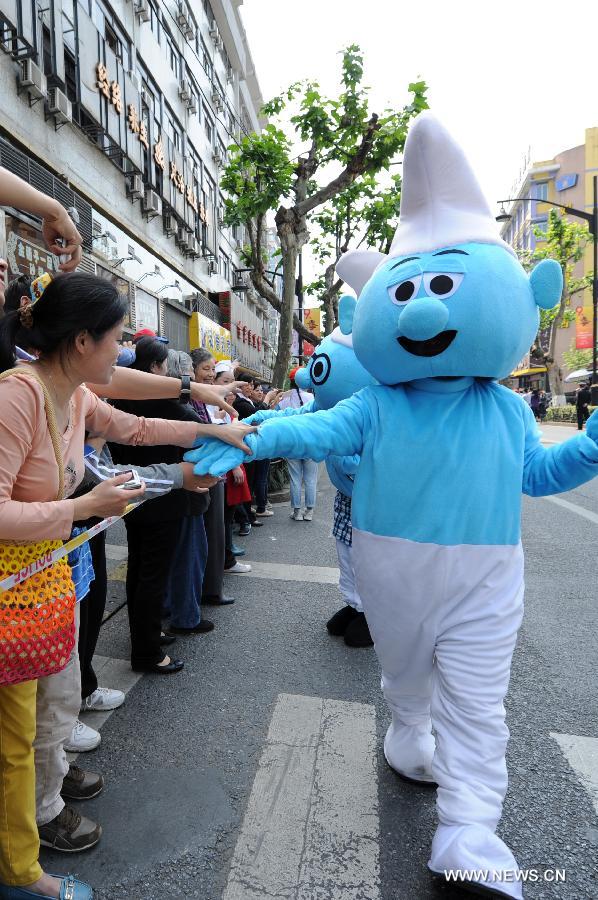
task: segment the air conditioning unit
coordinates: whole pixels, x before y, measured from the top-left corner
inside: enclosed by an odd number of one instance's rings
[[[182,29],[187,40],[194,40],[196,33],[196,28],[191,19],[190,19],[187,26]]]
[[[150,189],[145,189],[142,205],[143,212],[147,214],[151,218],[162,214],[162,202],[160,196],[154,191]]]
[[[40,67],[34,63],[32,59],[26,59],[21,61],[18,79],[19,88],[27,92],[31,98],[38,100],[46,97],[47,93],[47,80]]]
[[[234,78],[234,71],[232,66],[228,64],[226,74],[226,79],[227,83],[231,84],[233,82]]]
[[[149,107],[151,106],[152,98],[151,94],[143,87],[141,90],[141,99],[144,104]]]
[[[210,24],[210,28],[209,33],[213,43],[218,48],[221,42],[220,33],[216,21],[212,20]]]
[[[142,82],[139,73],[133,70],[129,70],[127,74],[136,90],[141,94],[142,88]]]
[[[196,101],[193,97],[190,97],[189,101],[187,103],[187,107],[189,111],[190,114],[197,114],[198,110],[197,102]]]
[[[140,22],[145,23],[151,20],[151,14],[150,9],[149,0],[135,0],[134,11]]]
[[[222,153],[217,149],[215,149],[212,154],[212,158],[216,166],[220,167],[224,162]]]
[[[66,123],[72,121],[72,106],[65,93],[56,87],[51,87],[48,92],[47,109],[48,114],[53,116],[57,122]]]
[[[226,226],[224,213],[222,213],[222,212],[218,214],[218,226],[221,230],[222,229],[228,226]]]
[[[221,112],[223,108],[223,99],[221,94],[216,90],[214,90],[211,95],[212,103],[216,111]]]
[[[127,195],[131,198],[140,198],[144,196],[144,188],[141,176],[136,174],[127,176]]]
[[[185,102],[189,100],[191,95],[189,83],[187,80],[184,79],[179,82],[179,97]]]
[[[179,225],[176,236],[176,242],[183,250],[187,248],[189,233],[186,227]]]
[[[189,27],[190,23],[189,18],[189,9],[186,0],[179,0],[178,9],[177,22],[181,27],[183,31]]]
[[[172,236],[177,234],[177,230],[178,226],[175,217],[170,214],[164,214],[163,217],[163,225],[164,231],[168,237]]]
[[[208,265],[207,266],[209,275],[210,274],[216,274],[218,271],[218,264],[217,260],[213,259],[208,261]]]
[[[197,238],[191,235],[188,242],[189,253],[194,259],[199,257],[201,254],[201,249]]]

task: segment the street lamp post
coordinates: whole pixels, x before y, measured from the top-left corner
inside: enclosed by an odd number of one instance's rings
[[[540,200],[536,198],[510,198],[497,202],[501,203],[501,210],[495,221],[500,222],[508,221],[513,217],[504,210],[504,203],[531,202],[541,202],[553,207],[562,209],[568,214],[586,221],[593,239],[593,273],[592,290],[593,312],[593,343],[591,389],[591,405],[598,405],[597,343],[598,339],[598,175],[593,175],[593,207],[592,212],[577,209],[573,207],[547,200]]]

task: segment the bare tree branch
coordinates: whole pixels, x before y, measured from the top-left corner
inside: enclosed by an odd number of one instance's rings
[[[378,115],[374,113],[370,119],[360,145],[343,170],[338,176],[308,198],[296,204],[292,211],[297,218],[305,217],[311,210],[324,203],[329,199],[342,191],[358,177],[364,170],[368,155],[372,149],[375,133],[379,130]]]

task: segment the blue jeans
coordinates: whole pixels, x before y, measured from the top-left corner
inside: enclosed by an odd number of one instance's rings
[[[254,476],[253,487],[256,504],[256,510],[259,512],[265,512],[267,500],[268,478],[270,463],[270,459],[256,461],[254,465]]]
[[[296,460],[288,459],[287,461],[290,477],[290,483],[291,505],[295,510],[301,508],[301,494],[302,484],[304,484],[305,494],[305,506],[308,508],[315,508],[318,471],[318,463],[308,459],[300,459]]]
[[[172,562],[168,584],[164,601],[164,610],[170,610],[170,625],[179,628],[192,628],[199,624],[201,617],[201,605],[202,587],[207,557],[207,539],[202,515],[186,517],[181,522],[180,538]]]

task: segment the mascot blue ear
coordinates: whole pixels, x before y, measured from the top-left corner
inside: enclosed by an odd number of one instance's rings
[[[355,298],[349,295],[344,295],[340,298],[339,305],[339,324],[342,334],[347,335],[352,334],[353,320],[357,301]]]
[[[551,309],[560,301],[563,288],[563,277],[561,267],[556,260],[544,259],[538,263],[532,271],[529,279],[536,305],[543,309]]]

